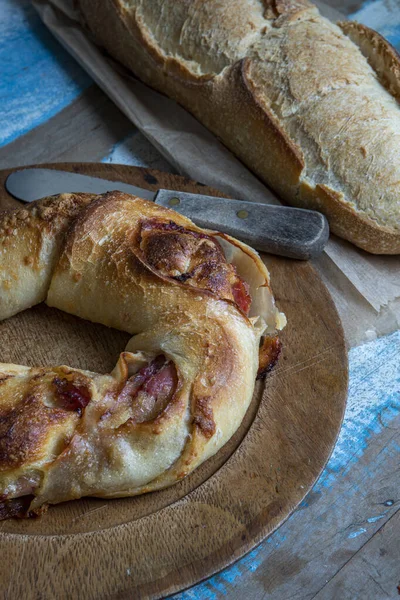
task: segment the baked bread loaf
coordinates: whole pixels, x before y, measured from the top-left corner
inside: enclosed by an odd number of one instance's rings
[[[285,318],[275,307],[266,268],[255,251],[228,236],[198,228],[190,220],[173,211],[116,191],[100,196],[69,194],[45,199],[0,218],[0,319],[6,318],[41,301],[83,318],[134,334],[111,374],[98,374],[64,366],[39,369],[0,363],[0,518],[29,515],[53,504],[87,495],[107,498],[134,495],[172,485],[220,449],[240,425],[251,399],[258,370],[265,373],[277,359],[280,345],[275,332],[285,324]]]
[[[78,0],[83,19],[96,41],[146,83],[178,101],[220,138],[237,156],[268,184],[289,204],[319,210],[327,216],[332,231],[369,252],[381,254],[400,254],[400,61],[396,52],[385,39],[366,27],[351,22],[335,25],[320,15],[316,7],[305,0],[105,0]]]

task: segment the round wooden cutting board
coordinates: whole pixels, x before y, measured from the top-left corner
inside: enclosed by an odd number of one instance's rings
[[[1,551],[0,573],[1,587],[10,599],[123,598],[160,598],[189,586],[225,567],[253,548],[287,518],[313,485],[330,455],[341,425],[347,393],[347,356],[341,323],[330,296],[312,267],[307,263],[265,255],[277,304],[287,314],[288,324],[282,334],[283,352],[278,364],[264,383],[258,383],[251,406],[239,430],[224,448],[187,478],[169,489],[134,498],[114,500],[86,499],[52,507],[39,519],[3,521],[0,525]],[[63,364],[100,372],[110,372],[130,335],[84,321],[42,305],[0,323],[0,361],[31,365]],[[216,191],[181,177],[155,171],[110,164],[64,164],[43,166],[64,169],[125,182],[155,190],[160,187],[217,195]],[[7,195],[1,185],[0,208],[20,205]],[[0,173],[2,184],[9,171]]]

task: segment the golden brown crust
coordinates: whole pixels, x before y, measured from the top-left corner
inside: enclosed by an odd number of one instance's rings
[[[0,212],[0,239],[3,244],[7,244],[21,225],[26,229],[47,227],[50,231],[56,232],[62,227],[69,224],[72,219],[90,202],[93,196],[90,194],[62,194],[55,197],[49,197],[30,203],[28,207],[15,210],[9,210]]]
[[[297,179],[299,177],[305,165],[304,159],[300,147],[295,144],[281,126],[278,119],[268,107],[257,83],[257,80],[252,78],[252,64],[250,59],[243,60],[241,72],[244,84],[254,102],[259,109],[260,118],[265,122],[272,134],[266,136],[267,139],[273,136],[278,144],[282,147],[282,154],[287,159],[288,163],[295,166]]]
[[[58,424],[62,425],[68,416],[65,411],[58,409],[50,411],[46,409],[37,397],[28,395],[17,407],[10,411],[0,414],[0,471],[14,469],[40,457],[49,429]]]
[[[374,254],[400,254],[400,234],[395,233],[389,228],[378,225],[361,214],[356,214],[351,205],[345,203],[343,196],[325,186],[319,185],[313,190],[305,183],[301,185],[298,205],[323,212],[329,220],[331,231],[341,237],[350,241],[357,239],[357,245],[368,252]]]
[[[257,375],[257,379],[264,379],[269,372],[270,372],[277,362],[281,353],[282,349],[282,345],[280,340],[278,336],[265,336],[260,345],[259,352],[259,366]]]
[[[2,385],[0,389],[0,472],[40,462],[48,452],[61,452],[64,446],[69,442],[68,435],[76,425],[81,414],[78,407],[67,399],[79,394],[90,398],[90,385],[88,379],[80,372],[68,370],[68,373],[61,367],[56,369],[29,369],[27,375],[24,371],[20,377],[8,375],[2,378]]]
[[[92,196],[88,194],[63,194],[59,196],[47,198],[32,203],[26,208],[0,213],[0,319],[6,318],[45,299],[51,275],[59,253],[62,241],[70,224],[79,212],[90,203]]]
[[[213,416],[213,411],[211,406],[210,399],[206,397],[198,397],[196,400],[194,412],[193,417],[193,422],[194,424],[206,438],[210,438],[215,434],[216,428],[215,422]]]
[[[165,280],[198,290],[209,292],[219,298],[231,301],[247,315],[250,308],[251,300],[246,285],[238,276],[233,266],[227,262],[217,238],[176,224],[173,220],[150,219],[141,221],[137,236],[135,253],[139,260],[154,273]]]
[[[147,3],[119,0],[78,0],[81,11],[97,41],[148,84],[174,98],[197,117],[287,202],[299,206],[315,205],[329,217],[333,231],[370,252],[390,254],[399,253],[400,219],[398,183],[400,176],[398,141],[400,126],[400,111],[393,101],[399,94],[398,57],[389,44],[373,31],[356,24],[341,24],[343,31],[320,16],[316,8],[308,2],[299,0],[235,0],[231,2],[153,0]],[[378,75],[382,85],[377,82],[366,58]],[[333,198],[344,206],[332,209]]]
[[[372,67],[378,76],[382,84],[396,99],[400,101],[400,55],[392,45],[383,37],[379,33],[368,27],[354,21],[338,22],[338,25],[347,36],[357,45]]]

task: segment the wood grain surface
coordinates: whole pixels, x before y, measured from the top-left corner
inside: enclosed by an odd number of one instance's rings
[[[310,264],[265,255],[277,303],[288,316],[288,325],[282,335],[284,350],[279,363],[264,385],[258,384],[251,406],[239,430],[223,449],[185,480],[169,489],[133,499],[113,500],[86,499],[51,508],[44,517],[34,520],[4,522],[0,527],[0,542],[3,558],[0,565],[0,578],[6,598],[158,598],[187,587],[230,564],[254,547],[285,520],[309,490],[328,459],[340,428],[347,391],[347,357],[341,324],[329,295]],[[0,324],[1,360],[26,364],[66,363],[72,366],[103,371],[110,369],[129,336],[39,305]],[[88,163],[52,165],[56,167],[124,181],[151,189],[160,187],[212,194],[217,192],[178,176],[126,166]],[[18,204],[1,191],[0,206],[9,208]],[[7,172],[1,172],[0,180],[3,184]]]

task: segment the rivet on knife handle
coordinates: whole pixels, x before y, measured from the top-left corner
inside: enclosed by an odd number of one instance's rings
[[[168,190],[159,190],[155,198],[155,202],[164,206],[169,207],[195,221],[199,226],[223,231],[247,243],[260,251],[298,259],[307,260],[320,254],[326,245],[329,235],[329,226],[325,216],[317,211],[221,198]]]

